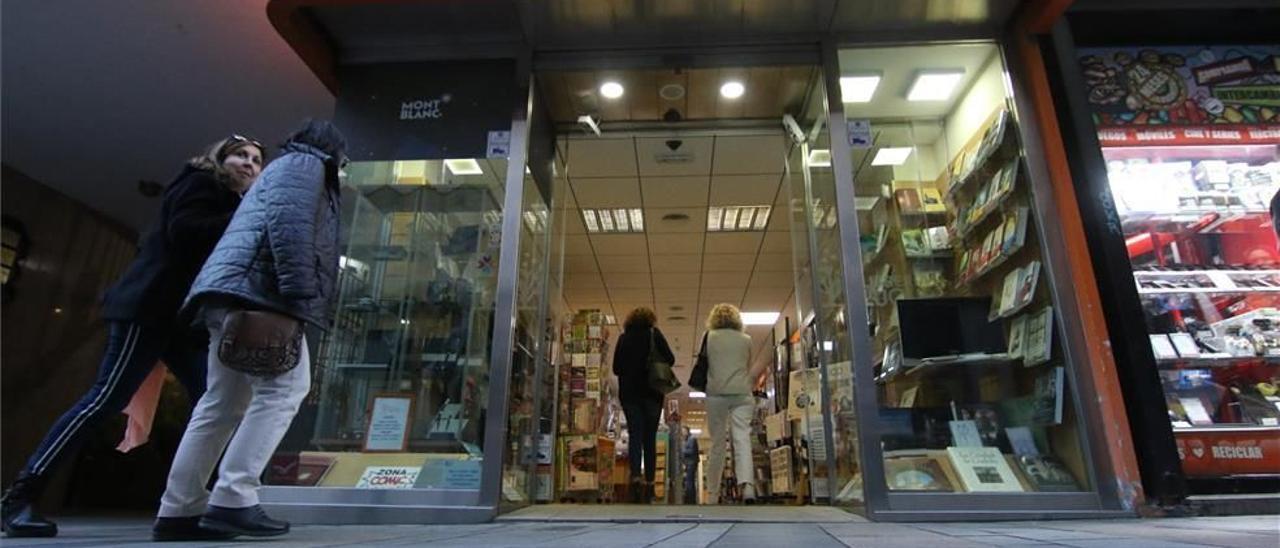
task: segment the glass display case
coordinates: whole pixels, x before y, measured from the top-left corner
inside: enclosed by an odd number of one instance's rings
[[[283,485],[369,488],[426,488],[478,490],[488,384],[505,165],[503,160],[447,160],[433,161],[356,162],[346,168],[343,187],[344,212],[335,324],[324,340],[315,368],[312,394],[275,458],[268,483]]]
[[[1280,76],[1258,68],[1280,53],[1279,47],[1198,46],[1153,48],[1086,48],[1079,52],[1107,173],[1110,195],[1116,214],[1109,231],[1124,241],[1183,470],[1195,492],[1214,492],[1218,480],[1280,479],[1280,263],[1272,203],[1280,186],[1280,114],[1266,95],[1253,92],[1280,85]]]
[[[1069,380],[1072,366],[1062,348],[1061,327],[1042,248],[1039,224],[1000,53],[992,44],[948,45],[946,59],[957,68],[901,72],[885,65],[891,60],[910,58],[930,62],[942,55],[937,46],[840,51],[840,62],[856,194],[878,406],[878,441],[891,507],[907,509],[933,506],[960,509],[980,495],[983,507],[1025,508],[1061,504],[1043,494],[1085,493],[1094,490]],[[856,99],[858,86],[883,79],[869,100]],[[898,98],[894,86],[919,87],[930,87]]]

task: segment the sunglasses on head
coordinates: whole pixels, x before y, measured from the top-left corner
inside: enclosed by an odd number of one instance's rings
[[[248,143],[256,147],[262,151],[266,150],[262,143],[256,140],[237,134],[233,134],[226,139],[224,147],[228,147],[234,144],[244,143]]]

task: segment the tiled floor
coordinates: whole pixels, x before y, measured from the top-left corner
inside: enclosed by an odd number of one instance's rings
[[[494,523],[474,525],[299,526],[288,536],[262,541],[271,548],[302,546],[473,546],[477,547],[534,546],[610,548],[615,547],[727,547],[750,546],[822,548],[827,547],[905,547],[960,548],[990,546],[1036,546],[1122,548],[1214,546],[1236,548],[1280,548],[1280,516],[1232,516],[1231,517],[932,524],[871,523],[860,519],[797,522],[759,521],[720,521],[684,522],[677,520],[653,522],[522,521],[510,518]],[[156,546],[149,542],[149,521],[143,517],[115,518],[78,518],[60,519],[61,536],[54,539],[3,539],[0,544],[6,547],[33,546]],[[174,546],[245,546],[245,542],[185,543]],[[774,507],[768,511],[787,510]]]

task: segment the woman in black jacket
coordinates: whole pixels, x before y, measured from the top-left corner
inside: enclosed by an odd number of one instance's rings
[[[651,309],[640,307],[631,311],[624,323],[624,330],[618,340],[614,353],[613,372],[619,379],[619,397],[627,422],[629,442],[630,487],[633,502],[648,503],[652,500],[656,470],[656,437],[665,396],[650,387],[648,376],[648,359],[651,346],[667,363],[674,364],[675,358],[666,339],[656,325],[656,317]]]
[[[187,308],[196,309],[213,342],[222,340],[226,315],[239,310],[269,311],[324,331],[331,323],[338,263],[340,193],[338,176],[345,159],[346,138],[328,121],[309,121],[285,141],[279,157],[268,166],[239,209],[191,287]],[[289,523],[267,517],[257,502],[260,477],[311,387],[310,354],[304,339],[295,368],[273,376],[256,376],[224,365],[216,352],[209,353],[209,389],[198,402],[177,451],[153,531],[155,540],[179,540],[186,524],[197,523],[199,527],[234,535],[275,536],[289,532]],[[206,488],[206,483],[224,449],[225,453],[212,494]]]
[[[105,295],[102,314],[108,325],[108,339],[95,384],[52,427],[2,500],[3,522],[8,537],[52,537],[58,532],[55,524],[40,516],[33,506],[55,466],[79,447],[92,427],[122,410],[159,359],[163,361],[185,387],[193,403],[205,392],[207,340],[205,336],[188,328],[189,322],[179,317],[179,307],[200,268],[223,233],[243,195],[254,182],[262,169],[264,149],[260,143],[237,134],[210,145],[203,155],[192,158],[165,191],[157,223],[142,242],[139,253],[122,278]]]

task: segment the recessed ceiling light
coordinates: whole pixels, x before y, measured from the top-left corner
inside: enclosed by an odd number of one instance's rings
[[[644,228],[643,211],[639,208],[584,209],[581,210],[584,223],[588,233],[643,232]]]
[[[766,229],[771,211],[771,206],[713,206],[708,208],[707,230],[711,232],[744,231],[762,231]]]
[[[446,159],[445,164],[449,171],[455,175],[478,175],[483,174],[483,170],[475,159]]]
[[[811,167],[830,167],[831,165],[830,149],[812,149],[808,156],[808,165]]]
[[[745,91],[745,87],[741,82],[735,81],[730,81],[723,84],[719,91],[724,98],[731,99],[736,99],[741,97]]]
[[[865,103],[871,101],[881,79],[880,75],[860,75],[844,76],[839,79],[841,90],[842,101],[845,103]]]
[[[878,150],[871,163],[872,166],[893,166],[902,165],[906,160],[912,151],[912,147],[885,147]]]
[[[944,101],[951,97],[952,93],[960,81],[964,73],[958,69],[949,71],[922,71],[918,72],[907,96],[908,101]]]
[[[778,312],[741,312],[741,317],[744,325],[774,325],[777,321],[779,314]]]
[[[619,82],[610,81],[600,85],[600,92],[603,97],[610,99],[620,98],[624,93],[624,88]]]

